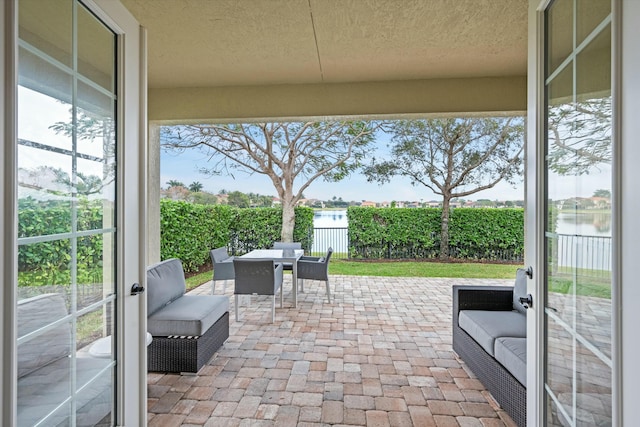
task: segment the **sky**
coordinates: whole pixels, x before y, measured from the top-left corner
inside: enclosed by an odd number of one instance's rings
[[[210,176],[200,173],[199,169],[207,166],[209,160],[207,156],[195,148],[181,153],[161,149],[161,186],[167,189],[167,181],[176,180],[188,185],[196,181],[203,184],[203,190],[215,194],[222,190],[273,196],[277,195],[272,183],[266,176],[257,174],[251,175],[237,171],[234,176]],[[408,178],[400,177],[393,178],[392,182],[383,184],[367,182],[366,177],[360,173],[355,173],[342,181],[327,183],[321,179],[314,181],[304,193],[305,198],[310,199],[330,200],[334,197],[341,198],[345,201],[367,201],[379,202],[403,201],[416,202],[441,201],[442,197],[434,194],[431,190],[421,184],[413,186]],[[578,196],[587,198],[592,196],[597,189],[612,189],[611,174],[610,165],[601,164],[591,168],[589,174],[574,176],[561,176],[550,171],[548,197],[554,200],[562,200]],[[524,181],[514,186],[506,182],[500,182],[494,188],[466,196],[465,200],[487,199],[501,201],[524,200]],[[378,136],[377,146],[370,154],[380,159],[388,152],[388,136],[384,134]]]
[[[188,185],[196,181],[203,184],[203,190],[215,194],[224,188],[227,192],[236,191],[276,196],[276,192],[270,180],[262,175],[248,175],[237,171],[234,177],[226,176],[210,176],[199,173],[198,169],[207,165],[208,157],[197,150],[187,150],[179,154],[161,149],[161,186],[167,189],[167,181],[176,180]],[[392,201],[420,201],[441,200],[441,196],[434,195],[429,189],[423,186],[412,186],[408,179],[400,177],[396,178],[390,183],[380,185],[376,183],[369,183],[362,174],[357,173],[340,182],[327,183],[320,179],[314,182],[304,193],[305,198],[327,200],[340,197],[345,201],[361,201],[365,200],[377,202]],[[524,200],[524,183],[514,187],[506,183],[500,183],[495,188],[471,195],[465,199],[470,200],[487,199],[494,200]]]

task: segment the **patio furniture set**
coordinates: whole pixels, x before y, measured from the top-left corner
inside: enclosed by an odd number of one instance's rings
[[[475,374],[517,424],[523,427],[526,423],[526,307],[522,304],[526,299],[526,270],[518,269],[514,286],[453,286],[453,349]],[[147,271],[148,297],[148,330],[154,338],[148,348],[148,367],[150,371],[177,372],[198,372],[229,336],[229,298],[223,295],[186,295],[186,287],[181,260],[170,259],[149,267]],[[303,257],[303,249],[279,244],[277,248],[256,250],[239,257],[229,256],[225,248],[213,249],[210,253],[214,268],[212,290],[214,294],[216,281],[234,280],[235,312],[238,321],[239,295],[268,295],[272,297],[272,320],[275,320],[275,297],[280,291],[280,307],[283,303],[283,269],[291,269],[292,275],[294,307],[296,305],[298,288],[305,279],[326,281],[327,300],[331,301],[328,273],[328,265],[332,252],[330,247],[325,257]]]
[[[293,306],[297,306],[298,282],[304,283],[304,279],[326,281],[327,301],[331,302],[328,272],[328,265],[332,252],[330,247],[325,257],[306,257],[299,243],[276,243],[272,249],[255,250],[239,257],[229,256],[225,247],[210,250],[210,254],[214,269],[212,285],[212,295],[186,295],[186,285],[183,267],[180,259],[172,258],[150,266],[147,270],[147,292],[148,332],[154,337],[148,348],[148,371],[171,372],[198,372],[229,336],[229,299],[223,295],[215,295],[216,281],[224,280],[223,294],[228,280],[234,280],[236,322],[239,318],[239,295],[269,295],[273,297],[271,321],[275,321],[275,296],[280,290],[280,308],[283,303],[283,269],[292,270],[293,296]]]

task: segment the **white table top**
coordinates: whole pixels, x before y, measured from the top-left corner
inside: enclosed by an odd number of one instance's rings
[[[296,260],[304,255],[304,251],[301,249],[292,250],[290,249],[258,249],[250,252],[239,257],[242,258],[264,258],[278,260]]]

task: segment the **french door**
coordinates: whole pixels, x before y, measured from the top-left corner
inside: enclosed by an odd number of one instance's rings
[[[617,292],[614,274],[615,215],[614,164],[612,54],[612,0],[555,0],[548,2],[542,13],[543,113],[542,148],[542,189],[543,249],[539,284],[543,285],[541,315],[542,336],[541,341],[542,408],[540,424],[551,426],[604,426],[613,424],[614,344],[615,326],[613,301]]]
[[[141,29],[117,2],[66,0],[14,0],[4,4],[8,17],[7,40],[12,47],[5,55],[5,63],[13,64],[6,80],[15,84],[4,87],[11,92],[4,103],[14,119],[6,123],[5,152],[14,153],[5,174],[16,185],[3,201],[13,248],[5,244],[12,252],[11,291],[4,294],[3,307],[10,305],[11,320],[14,340],[8,342],[11,334],[3,334],[3,349],[13,345],[12,357],[2,359],[4,367],[11,366],[13,374],[3,389],[3,424],[23,426],[41,425],[100,426],[144,424],[146,408],[144,300],[128,291],[133,283],[141,282],[144,270],[144,197],[140,197],[144,173],[144,150],[141,79]]]

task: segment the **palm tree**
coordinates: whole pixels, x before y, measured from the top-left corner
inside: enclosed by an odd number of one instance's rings
[[[184,187],[185,186],[184,183],[181,182],[176,180],[169,180],[167,183],[168,186],[171,187],[175,187],[180,186]]]
[[[195,181],[197,182],[192,182],[189,186],[189,190],[192,192],[200,192],[203,188],[203,184],[199,182]]]

